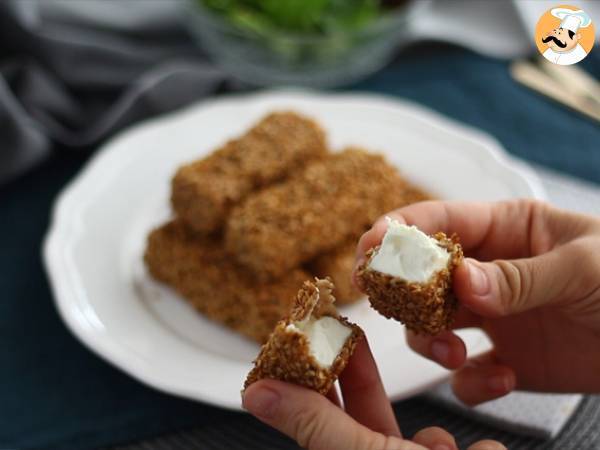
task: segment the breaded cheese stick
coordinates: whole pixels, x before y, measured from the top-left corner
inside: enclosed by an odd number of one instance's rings
[[[308,263],[306,266],[310,273],[319,278],[330,277],[336,287],[336,304],[341,305],[350,304],[355,302],[361,298],[363,294],[353,286],[351,279],[355,261],[356,246],[360,238],[360,234],[352,238],[333,250],[319,255]],[[407,184],[401,191],[397,192],[397,203],[393,208],[399,208],[413,203],[433,199],[430,195],[421,189],[413,185]],[[382,211],[377,212],[381,215],[388,211]],[[367,231],[368,227],[361,231]]]
[[[358,149],[348,149],[340,153],[333,154],[324,160],[309,165],[303,172],[283,183],[269,187],[247,198],[244,202],[233,209],[227,222],[225,243],[227,250],[260,279],[275,278],[322,253],[334,249],[352,236],[358,235],[385,211],[393,209],[398,204],[397,194],[406,184],[395,168],[388,164],[382,156],[368,153]]]
[[[294,269],[288,272],[279,280],[266,283],[259,283],[245,270],[237,265],[223,252],[222,241],[202,236],[190,231],[181,221],[177,220],[168,223],[152,231],[149,236],[145,256],[146,265],[154,278],[169,285],[177,291],[198,310],[209,318],[226,326],[261,343],[266,340],[278,320],[288,313],[297,291],[297,287],[310,276],[304,270]]]
[[[329,252],[321,254],[309,262],[306,267],[310,273],[319,278],[330,277],[336,288],[336,303],[339,305],[352,304],[364,295],[353,286],[351,278],[355,260],[356,246],[358,239],[351,239],[335,249]]]
[[[388,218],[388,228],[380,246],[371,249],[367,254],[367,260],[359,268],[358,273],[373,308],[386,317],[395,319],[405,324],[407,328],[417,333],[434,335],[449,328],[458,305],[452,290],[453,271],[463,260],[462,249],[455,237],[448,239],[444,233],[439,232],[430,237],[413,226],[408,226]]]
[[[295,304],[289,316],[279,321],[267,342],[263,345],[245,382],[244,389],[256,381],[266,378],[276,379],[301,385],[312,389],[322,394],[327,394],[346,365],[358,341],[363,335],[363,331],[356,325],[349,322],[338,314],[333,304],[335,299],[332,293],[334,286],[329,279],[315,279],[315,282],[306,281],[298,293]]]
[[[256,189],[285,178],[308,161],[324,157],[327,152],[325,134],[316,122],[292,112],[276,112],[268,115],[241,137],[230,141],[207,157],[181,167],[173,178],[171,202],[174,210],[190,227],[199,232],[210,233],[222,225],[231,207],[239,202]]]

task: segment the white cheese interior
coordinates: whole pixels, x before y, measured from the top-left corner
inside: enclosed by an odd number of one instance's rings
[[[440,247],[435,239],[431,238],[414,226],[408,226],[387,217],[388,227],[380,248],[371,260],[369,267],[373,270],[411,282],[423,283],[429,280],[433,275],[447,266],[450,255],[446,250]]]
[[[351,333],[351,328],[341,323],[334,317],[324,316],[318,319],[311,317],[307,320],[288,325],[288,330],[304,333],[308,339],[309,343],[310,351],[313,356],[322,367],[329,368],[342,349],[347,339]]]

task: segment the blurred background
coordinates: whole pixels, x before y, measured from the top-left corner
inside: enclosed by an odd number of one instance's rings
[[[433,0],[5,0],[0,3],[0,274],[0,354],[5,359],[0,377],[0,448],[99,448],[131,443],[132,448],[251,448],[261,442],[260,448],[295,448],[289,441],[248,417],[171,397],[145,388],[85,350],[67,331],[57,316],[40,259],[40,248],[55,197],[103,143],[124,127],[202,100],[233,93],[283,87],[372,92],[414,101],[456,120],[490,133],[513,155],[528,161],[539,173],[551,199],[563,207],[600,214],[600,50],[597,44],[586,59],[560,77],[559,90],[572,96],[568,102],[540,93],[514,69],[541,70],[534,38],[535,25],[542,13],[558,4],[549,1]],[[600,399],[587,396],[567,426],[551,444],[477,423],[419,397],[395,405],[399,418],[408,433],[434,423],[448,428],[465,442],[479,436],[512,440],[522,448],[600,448],[576,443],[600,418]],[[576,2],[600,25],[600,2],[587,0]]]
[[[93,145],[131,122],[180,107],[205,97],[227,91],[249,90],[259,86],[300,86],[374,90],[401,95],[492,132],[503,142],[509,151],[550,166],[553,154],[544,150],[550,142],[540,133],[522,142],[511,127],[498,126],[516,121],[515,114],[535,115],[539,106],[548,102],[514,84],[507,67],[511,59],[536,56],[534,36],[535,25],[542,13],[554,5],[546,1],[496,2],[492,1],[314,0],[310,1],[192,0],[170,1],[163,0],[81,1],[59,0],[6,0],[0,6],[1,57],[0,116],[3,122],[0,180],[5,182],[46,158],[54,143],[72,150]],[[571,158],[562,169],[594,181],[593,167]],[[598,76],[598,51],[594,51],[579,65],[594,77]],[[569,128],[552,113],[543,121],[551,127]],[[599,2],[586,1],[577,3],[594,16]],[[571,111],[550,105],[557,113],[572,117]],[[467,97],[472,101],[457,108],[456,102]],[[590,128],[596,124],[590,121],[579,126]],[[526,109],[520,108],[519,101],[528,103]],[[574,130],[575,140],[584,136]]]

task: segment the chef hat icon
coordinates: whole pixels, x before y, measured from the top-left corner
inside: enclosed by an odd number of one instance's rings
[[[579,28],[584,28],[588,27],[591,23],[591,19],[589,15],[582,10],[576,10],[576,11],[565,8],[555,8],[551,10],[551,14],[557,18],[561,19],[560,27],[567,30],[571,30],[573,33],[577,32]]]

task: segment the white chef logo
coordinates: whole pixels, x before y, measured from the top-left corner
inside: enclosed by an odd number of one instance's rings
[[[536,29],[536,37],[538,48],[544,57],[551,62],[560,65],[569,65],[577,63],[586,57],[593,45],[594,37],[594,27],[590,17],[584,10],[568,7],[558,7],[550,10],[541,18]]]

